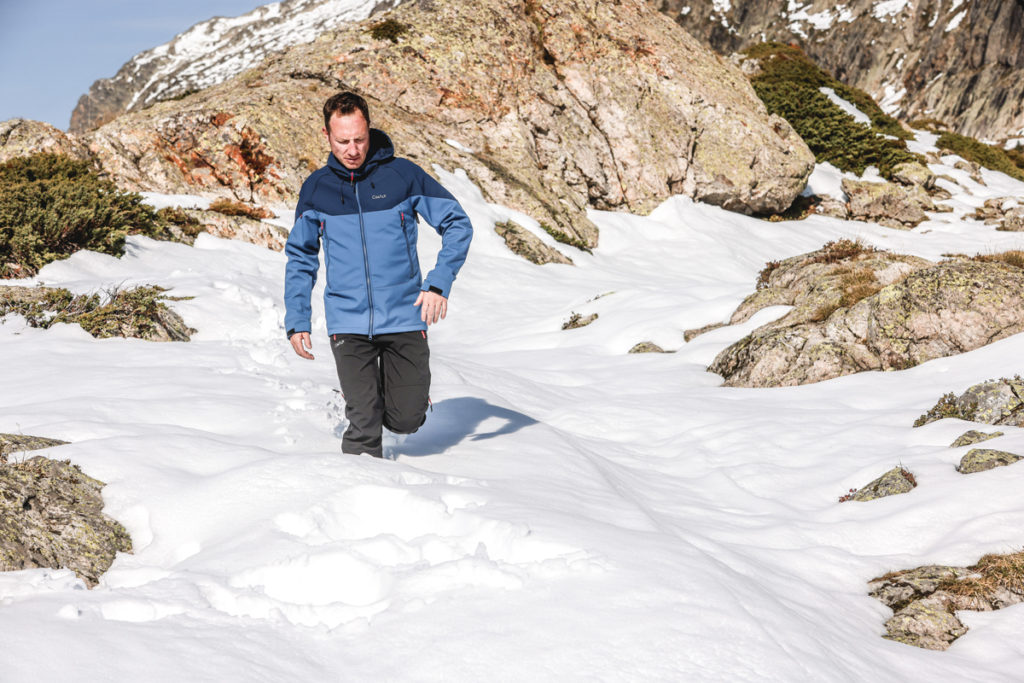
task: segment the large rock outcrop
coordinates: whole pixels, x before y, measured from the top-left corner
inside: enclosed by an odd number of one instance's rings
[[[875,0],[851,0],[838,4],[829,0],[762,0],[756,3],[679,0],[649,0],[690,32],[724,55],[766,40],[799,44],[808,55],[843,82],[864,89],[890,113],[904,120],[928,117],[941,119],[961,133],[988,140],[1024,136],[1024,40],[1024,4],[1018,0],[879,2]]]
[[[597,230],[584,214],[587,207],[645,212],[675,192],[744,213],[770,213],[785,210],[803,187],[814,161],[809,149],[781,117],[769,117],[744,76],[642,0],[590,3],[579,0],[487,0],[476,3],[433,0],[403,5],[386,15],[401,28],[392,39],[374,39],[369,30],[377,19],[351,25],[280,53],[255,69],[190,96],[120,116],[85,138],[105,169],[129,189],[200,193],[262,202],[293,201],[303,178],[326,158],[320,111],[324,99],[339,89],[354,89],[370,99],[375,125],[390,133],[399,152],[426,167],[463,168],[489,199],[528,212],[562,240],[587,248],[597,244]]]
[[[867,370],[894,370],[912,367],[931,359],[960,354],[1024,330],[1024,270],[1004,263],[956,259],[918,270],[847,307],[841,306],[816,320],[786,324],[765,325],[720,353],[708,369],[723,376],[726,386],[767,387],[806,384]]]

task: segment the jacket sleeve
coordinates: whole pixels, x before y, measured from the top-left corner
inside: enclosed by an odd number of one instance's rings
[[[457,200],[439,183],[419,167],[413,194],[413,208],[442,236],[442,247],[438,255],[435,267],[428,273],[421,286],[421,290],[428,291],[432,288],[440,290],[441,295],[447,298],[455,278],[466,259],[472,237],[473,229],[469,218]]]
[[[287,258],[284,299],[286,308],[285,327],[289,334],[311,331],[311,293],[316,280],[319,263],[320,235],[320,221],[316,211],[308,210],[299,215],[290,233],[284,249]]]

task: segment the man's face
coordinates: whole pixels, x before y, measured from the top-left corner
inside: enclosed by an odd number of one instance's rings
[[[359,168],[365,160],[370,148],[368,123],[359,110],[346,114],[334,114],[329,121],[329,128],[323,129],[333,154],[346,168],[354,170]]]

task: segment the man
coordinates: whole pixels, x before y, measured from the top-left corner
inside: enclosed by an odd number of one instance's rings
[[[322,243],[326,268],[325,309],[328,332],[350,424],[343,437],[342,452],[382,457],[382,425],[393,433],[413,433],[425,422],[430,380],[427,327],[446,317],[450,288],[466,257],[473,230],[465,211],[448,191],[411,161],[395,157],[391,141],[383,131],[370,128],[370,114],[364,98],[347,91],[329,98],[323,108],[325,136],[331,151],[326,165],[309,175],[301,189],[293,227],[286,245],[285,324],[293,350],[302,358],[311,359],[310,297],[319,265],[319,253]],[[416,250],[418,215],[443,236],[435,267],[422,279]]]

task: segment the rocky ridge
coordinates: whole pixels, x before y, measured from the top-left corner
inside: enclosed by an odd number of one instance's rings
[[[1024,42],[1019,39],[1024,26],[1024,4],[1018,1],[992,0],[953,1],[925,0],[882,2],[875,0],[847,0],[838,4],[827,0],[766,0],[756,3],[734,3],[705,0],[649,0],[690,32],[721,54],[733,53],[765,40],[799,44],[808,55],[843,82],[869,92],[888,113],[902,119],[931,118],[942,120],[962,134],[993,140],[1024,137]]]
[[[158,101],[177,98],[221,82],[258,65],[270,54],[293,45],[313,40],[321,33],[352,21],[358,21],[397,4],[398,0],[285,0],[259,7],[246,14],[232,18],[218,17],[196,24],[167,43],[138,54],[121,67],[114,77],[97,80],[80,99],[71,116],[70,131],[80,133],[96,128],[125,112],[143,109]]]

